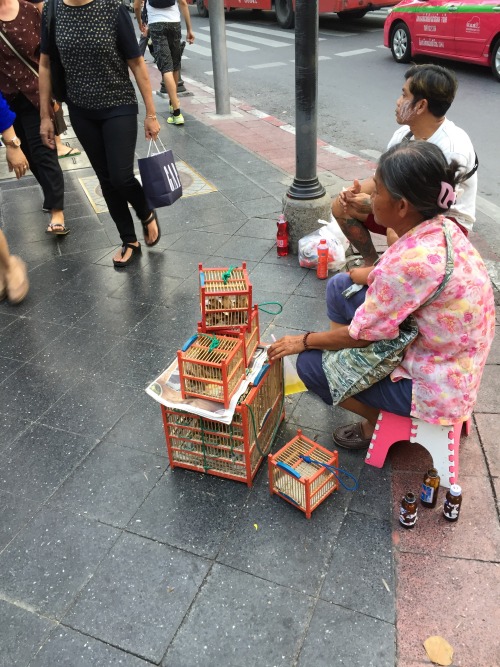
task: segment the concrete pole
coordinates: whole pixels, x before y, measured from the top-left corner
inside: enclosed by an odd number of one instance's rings
[[[296,0],[295,11],[295,76],[296,124],[296,174],[292,184],[283,199],[285,215],[289,223],[290,248],[293,253],[297,252],[298,239],[318,228],[317,219],[329,219],[330,211],[330,199],[317,177],[317,109],[318,87],[318,27],[319,23],[318,0]]]
[[[209,0],[209,20],[211,40],[212,59],[214,78],[215,99],[216,107],[216,114],[221,115],[230,115],[230,100],[228,78],[226,39],[225,27],[224,4],[223,0]]]

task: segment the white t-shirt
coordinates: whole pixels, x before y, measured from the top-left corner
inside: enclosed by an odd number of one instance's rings
[[[155,8],[151,6],[149,2],[147,2],[148,25],[155,23],[166,22],[179,23],[181,20],[180,12],[177,1],[173,6],[163,8]]]
[[[467,173],[473,169],[475,162],[475,152],[471,141],[466,132],[446,118],[443,123],[428,140],[440,148],[448,160],[454,159],[465,167]],[[458,186],[457,192],[457,200],[448,215],[455,218],[463,227],[470,231],[475,220],[477,185],[477,172]],[[387,149],[401,142],[411,130],[408,125],[398,128],[389,142]]]

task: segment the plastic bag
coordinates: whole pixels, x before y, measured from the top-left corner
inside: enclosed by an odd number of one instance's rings
[[[310,268],[316,268],[318,259],[317,252],[317,247],[321,239],[326,239],[329,248],[328,269],[334,271],[340,271],[345,265],[345,252],[350,243],[342,232],[335,218],[331,215],[330,223],[319,219],[318,221],[322,226],[317,230],[299,240],[298,247],[298,251],[299,263],[301,267]]]

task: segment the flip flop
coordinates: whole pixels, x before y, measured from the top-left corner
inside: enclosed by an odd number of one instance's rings
[[[68,151],[62,155],[58,155],[58,159],[62,159],[68,157],[75,157],[79,155],[81,155],[81,151],[80,151],[76,148],[72,147],[68,147]]]
[[[147,243],[145,238],[145,243],[147,247],[152,247],[156,245],[160,241],[161,235],[161,229],[157,215],[156,210],[155,212],[154,208],[149,217],[146,221],[141,221],[143,231],[145,236],[148,232],[148,227],[152,222],[156,222],[158,233],[157,239],[151,243]]]
[[[58,235],[66,235],[71,231],[65,227],[64,224],[60,223],[54,223],[50,222],[49,225],[50,231],[48,228],[46,231],[47,234]]]

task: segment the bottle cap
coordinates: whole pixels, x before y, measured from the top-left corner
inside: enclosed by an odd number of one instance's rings
[[[405,494],[404,500],[408,501],[406,502],[412,503],[416,502],[416,497],[414,493],[410,492],[409,492]]]
[[[462,492],[461,486],[457,484],[453,484],[450,488],[450,494],[453,496],[460,496]]]
[[[428,476],[434,478],[439,476],[438,473],[437,469],[434,468],[430,468],[427,473]]]

